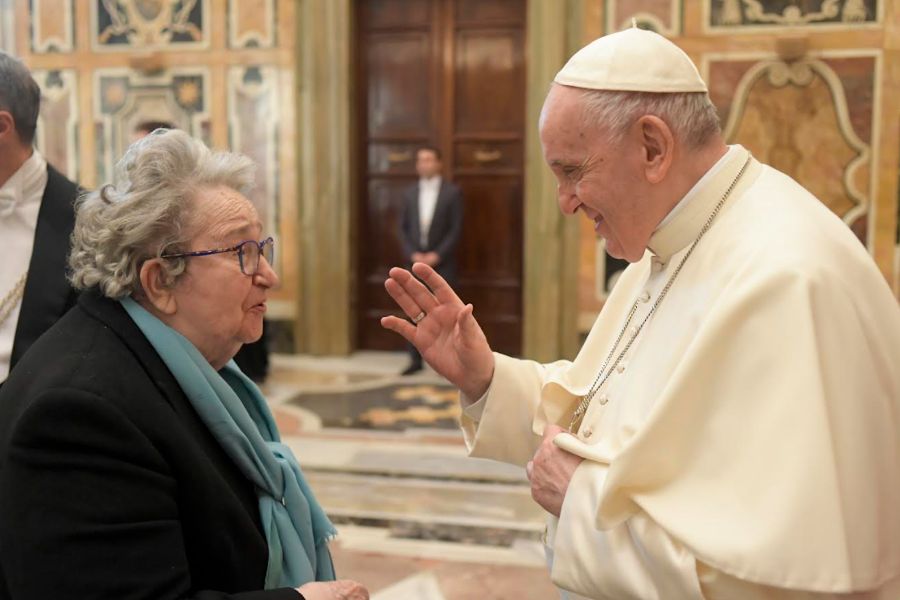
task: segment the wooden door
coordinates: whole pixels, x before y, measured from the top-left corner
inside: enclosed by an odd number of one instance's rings
[[[525,66],[524,62],[525,0],[359,0],[356,7],[357,59],[358,202],[356,211],[357,251],[357,347],[365,349],[394,349],[402,347],[402,339],[380,327],[379,318],[396,310],[382,285],[390,267],[405,264],[397,234],[402,190],[415,181],[415,149],[426,143],[442,149],[444,176],[458,184],[463,191],[465,207],[463,233],[458,252],[460,297],[476,306],[476,314],[494,349],[517,355],[521,346]]]

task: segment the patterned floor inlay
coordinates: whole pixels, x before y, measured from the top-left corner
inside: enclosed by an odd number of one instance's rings
[[[457,390],[448,384],[415,382],[399,383],[395,379],[362,385],[341,387],[324,390],[299,391],[287,404],[313,413],[318,416],[323,427],[401,431],[412,428],[457,429],[460,412]]]

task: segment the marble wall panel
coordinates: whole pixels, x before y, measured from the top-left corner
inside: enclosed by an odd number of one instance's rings
[[[744,29],[771,29],[807,27],[857,27],[881,23],[884,0],[704,0],[706,15],[705,22],[710,30],[739,28]]]
[[[276,0],[228,0],[228,45],[232,48],[273,48],[276,44]]]
[[[74,69],[35,70],[31,73],[41,89],[41,107],[36,135],[36,147],[50,164],[73,180],[79,180],[78,139],[78,129],[80,122],[78,107],[79,90],[77,73]]]
[[[74,51],[74,11],[73,0],[30,0],[31,15],[30,40],[31,52],[36,54],[47,53],[68,53]]]
[[[809,58],[790,63],[770,58],[755,59],[725,58],[711,59],[705,67],[710,87],[710,95],[722,118],[725,136],[730,143],[740,143],[749,148],[758,159],[790,175],[811,191],[850,226],[864,243],[868,238],[868,217],[872,200],[872,142],[878,55],[838,56]],[[817,152],[817,148],[827,148],[828,152]]]
[[[210,101],[209,84],[210,76],[208,67],[170,69],[158,75],[149,76],[127,69],[98,69],[94,74],[94,112],[96,120],[97,166],[97,181],[105,182],[111,179],[115,162],[122,155],[133,140],[135,125],[146,120],[161,120],[170,122],[210,145]]]
[[[91,25],[92,47],[95,51],[151,50],[167,50],[204,49],[209,47],[209,23],[210,17],[209,0],[97,0],[91,3]]]
[[[14,0],[0,0],[0,50],[13,55],[16,51],[15,20]]]
[[[632,20],[642,27],[670,37],[680,35],[682,28],[682,0],[610,0],[606,3],[605,32],[614,32],[632,26]]]
[[[250,157],[257,165],[256,185],[248,196],[257,208],[265,230],[269,235],[275,236],[278,231],[277,199],[279,195],[278,160],[280,108],[279,103],[279,71],[276,67],[250,66],[230,67],[228,74],[228,120],[229,144],[232,151],[240,152]]]

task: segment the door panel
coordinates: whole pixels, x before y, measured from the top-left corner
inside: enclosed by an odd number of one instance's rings
[[[422,83],[427,82],[430,75],[428,65],[430,40],[427,33],[414,32],[407,34],[396,33],[371,35],[367,41],[367,64],[369,76],[368,97],[368,132],[370,136],[412,135],[429,130],[430,99],[427,86]]]
[[[423,144],[436,146],[443,154],[444,177],[458,184],[463,191],[465,216],[459,255],[458,293],[476,306],[476,314],[494,349],[517,355],[521,346],[523,190],[525,83],[524,46],[525,0],[414,0],[360,0],[357,5],[358,198],[355,227],[358,233],[357,270],[357,347],[368,349],[401,349],[404,340],[380,327],[379,319],[386,314],[400,314],[382,286],[390,267],[405,266],[398,235],[402,191],[415,181],[415,150]]]
[[[456,128],[458,134],[521,133],[524,116],[524,102],[521,94],[524,89],[524,71],[522,59],[523,42],[521,32],[515,31],[500,31],[462,30],[457,35],[456,78]]]
[[[400,27],[429,26],[432,19],[433,2],[420,0],[367,0],[358,3],[358,19],[363,28],[383,28]]]

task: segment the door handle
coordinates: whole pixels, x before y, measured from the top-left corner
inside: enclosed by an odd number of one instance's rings
[[[486,150],[476,150],[474,153],[474,157],[477,162],[482,163],[494,162],[500,160],[503,155],[501,151],[497,150],[488,151]]]
[[[388,162],[392,164],[396,163],[400,163],[409,161],[412,157],[411,151],[392,151],[388,152],[387,157]]]

